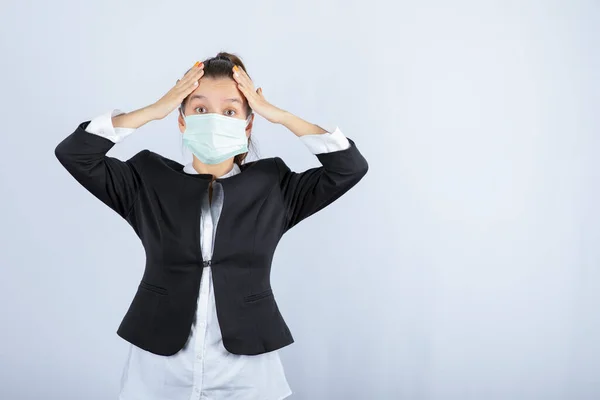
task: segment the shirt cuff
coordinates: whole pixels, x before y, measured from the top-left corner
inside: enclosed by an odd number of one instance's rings
[[[110,140],[115,143],[120,142],[137,129],[134,128],[113,127],[112,117],[125,113],[118,109],[113,109],[91,120],[86,129],[87,132],[98,135]]]
[[[301,140],[313,154],[327,153],[337,151],[344,150],[350,147],[350,142],[337,126],[333,132],[328,132],[321,134],[312,134],[300,136]]]

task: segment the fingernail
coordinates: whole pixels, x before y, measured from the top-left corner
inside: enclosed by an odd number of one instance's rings
[[[198,60],[194,65],[194,67],[197,67],[200,63]]]
[[[237,73],[238,69],[237,64],[236,66],[235,64],[233,68]]]

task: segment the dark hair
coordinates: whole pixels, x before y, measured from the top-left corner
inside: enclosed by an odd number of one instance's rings
[[[203,61],[204,65],[204,72],[203,77],[214,78],[229,78],[234,79],[232,69],[234,65],[236,65],[244,70],[249,77],[250,77],[241,59],[236,55],[225,52],[219,52],[216,56],[207,59]],[[241,166],[248,153],[237,154],[234,158],[234,162],[240,166]],[[182,102],[180,107],[182,114],[189,96],[187,96]],[[246,99],[246,116],[253,112]],[[248,139],[248,147],[252,146],[251,135]]]

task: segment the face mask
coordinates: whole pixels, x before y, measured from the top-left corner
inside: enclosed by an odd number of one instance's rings
[[[251,113],[245,121],[243,120],[214,113],[200,114],[195,114],[184,117],[182,113],[186,126],[183,136],[183,144],[190,149],[195,156],[205,164],[218,164],[236,155],[244,153],[248,151],[248,139],[245,131],[251,118]]]

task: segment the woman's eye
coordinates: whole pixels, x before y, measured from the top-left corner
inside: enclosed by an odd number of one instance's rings
[[[204,110],[204,108],[202,107],[196,107],[194,110],[194,111],[202,113],[200,112],[202,111],[196,111],[200,109]]]
[[[224,113],[228,116],[234,116],[235,114],[235,110],[228,110]],[[232,113],[229,113],[230,112]]]

